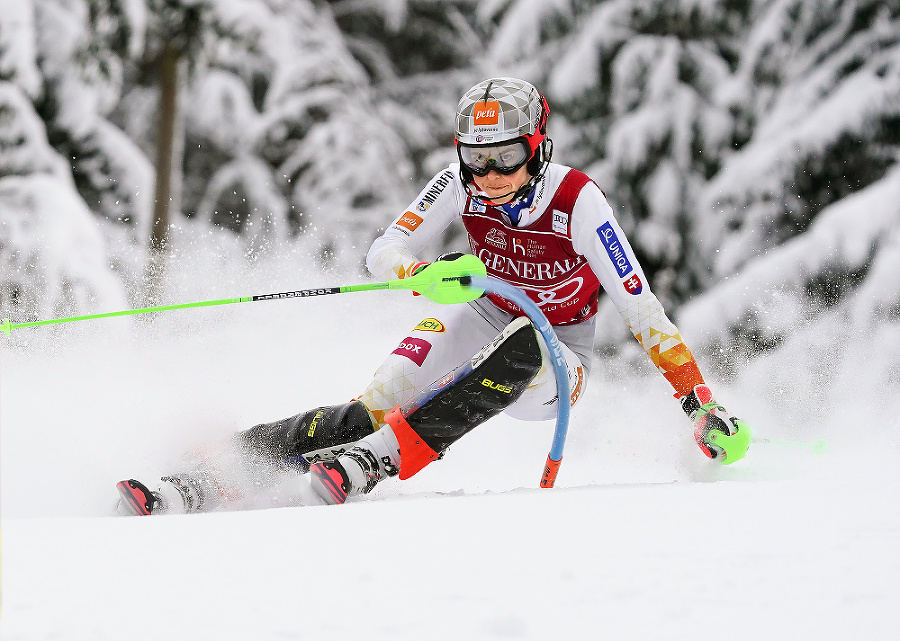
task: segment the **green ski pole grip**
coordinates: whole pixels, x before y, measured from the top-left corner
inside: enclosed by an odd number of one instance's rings
[[[457,304],[475,300],[484,294],[484,289],[470,286],[472,277],[486,277],[486,268],[482,261],[472,254],[464,254],[453,260],[440,260],[430,264],[414,276],[389,282],[389,289],[409,289],[440,304]]]

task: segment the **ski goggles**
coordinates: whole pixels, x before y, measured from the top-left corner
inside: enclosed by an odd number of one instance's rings
[[[492,170],[505,175],[514,173],[528,161],[531,155],[530,148],[524,139],[518,139],[508,143],[493,145],[480,145],[476,146],[458,143],[458,154],[461,161],[473,174],[480,177],[485,176]]]

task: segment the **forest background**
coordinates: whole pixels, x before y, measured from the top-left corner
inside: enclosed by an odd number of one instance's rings
[[[113,519],[116,479],[156,479],[209,439],[357,395],[406,330],[441,307],[403,292],[371,292],[18,329],[0,337],[0,421],[2,425],[2,639],[416,639],[597,638],[718,639],[800,638],[894,640],[899,568],[897,498],[900,419],[900,0],[0,0],[0,317],[17,322],[366,281],[362,260],[369,244],[453,158],[453,115],[460,93],[488,75],[512,75],[532,81],[548,98],[555,160],[586,171],[603,188],[658,294],[720,400],[763,438],[829,442],[828,456],[813,457],[794,446],[756,445],[739,465],[720,466],[700,456],[679,404],[608,301],[601,301],[595,368],[573,419],[559,482],[551,493],[537,488],[550,440],[550,426],[500,416],[454,445],[452,454],[401,484],[385,483],[339,509],[313,507],[145,519]],[[423,259],[466,246],[463,230],[454,225]]]
[[[554,160],[584,170],[604,189],[655,290],[691,345],[720,376],[731,377],[765,354],[793,360],[800,352],[824,395],[842,359],[862,345],[900,345],[900,1],[863,0],[0,0],[0,316],[17,322],[118,309],[145,304],[263,292],[231,291],[249,272],[275,287],[267,276],[297,269],[291,289],[365,278],[363,259],[369,243],[405,208],[432,175],[453,161],[453,111],[462,92],[483,77],[507,74],[532,81],[550,100]],[[597,351],[647,365],[612,306],[602,302]],[[874,381],[900,386],[900,355],[880,360]],[[461,228],[453,227],[425,259],[466,245]],[[167,156],[174,161],[165,192],[156,178]]]

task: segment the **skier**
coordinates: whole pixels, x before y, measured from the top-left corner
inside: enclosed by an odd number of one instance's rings
[[[744,457],[750,441],[750,429],[715,401],[692,355],[650,288],[644,273],[600,188],[582,172],[551,161],[552,141],[547,136],[548,103],[532,84],[515,78],[492,78],[478,83],[463,95],[457,109],[455,142],[459,160],[437,174],[412,203],[372,245],[365,260],[369,270],[376,279],[404,278],[430,268],[418,254],[459,217],[467,231],[470,252],[486,265],[487,274],[521,288],[542,309],[562,343],[569,380],[569,398],[559,399],[553,369],[530,321],[517,306],[493,294],[443,309],[440,315],[422,320],[383,362],[362,394],[344,405],[318,407],[278,422],[259,425],[239,434],[233,439],[242,467],[267,466],[302,474],[321,503],[340,504],[353,495],[368,493],[385,477],[409,478],[438,457],[454,442],[499,411],[522,420],[554,419],[558,401],[577,405],[590,375],[598,296],[602,287],[658,370],[669,381],[694,427],[694,438],[705,456],[729,464]],[[128,511],[137,514],[210,510],[230,498],[227,485],[210,465],[193,471],[164,478],[154,492],[133,479],[118,484]],[[458,260],[460,253],[441,256],[438,260]]]

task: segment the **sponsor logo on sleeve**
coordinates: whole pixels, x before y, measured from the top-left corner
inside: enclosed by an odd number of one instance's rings
[[[414,231],[423,221],[423,218],[410,211],[406,211],[396,222],[397,226],[404,228],[410,231]]]
[[[424,212],[435,202],[438,197],[450,183],[453,178],[453,172],[446,170],[426,189],[416,207],[417,211]]]
[[[431,348],[431,344],[424,340],[411,337],[406,337],[392,353],[407,357],[414,362],[417,366],[421,367]]]
[[[609,222],[606,222],[596,230],[602,242],[611,261],[622,278],[629,274],[633,268],[614,230]]]
[[[642,282],[636,273],[630,277],[623,282],[624,287],[630,294],[634,295],[638,295],[642,292],[643,286]]]
[[[419,323],[414,329],[414,331],[427,331],[439,333],[446,332],[445,327],[437,318],[426,318]]]

